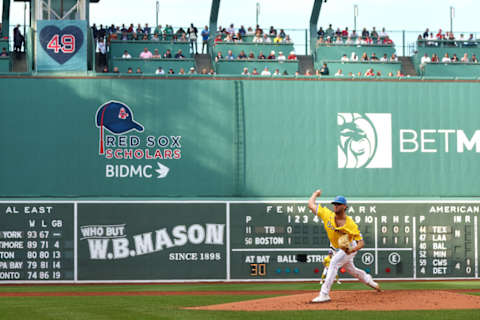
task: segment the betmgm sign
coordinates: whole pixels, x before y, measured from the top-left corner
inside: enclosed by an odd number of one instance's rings
[[[74,20],[37,20],[36,47],[36,71],[87,71],[87,22]]]

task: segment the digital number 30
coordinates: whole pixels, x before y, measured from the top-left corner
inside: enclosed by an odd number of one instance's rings
[[[59,35],[57,34],[51,38],[47,45],[47,49],[54,50],[55,54],[61,51],[64,53],[73,53],[75,50],[75,38],[73,35],[69,34],[62,35],[59,42]]]

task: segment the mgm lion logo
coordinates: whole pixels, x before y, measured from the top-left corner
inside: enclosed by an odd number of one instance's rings
[[[337,121],[339,138],[338,143],[338,168],[391,168],[392,157],[391,152],[391,114],[371,114],[349,113],[337,113]]]

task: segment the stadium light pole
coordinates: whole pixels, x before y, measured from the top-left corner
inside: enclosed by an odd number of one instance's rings
[[[158,27],[159,13],[159,1],[157,0],[156,3],[156,26],[154,27]]]
[[[356,3],[354,6],[354,29],[356,32],[356,21],[358,14],[358,6]]]
[[[450,31],[452,34],[453,30],[453,19],[455,15],[455,8],[452,6],[450,6]]]
[[[260,6],[260,4],[258,1],[256,4],[256,25],[260,24],[259,23]]]

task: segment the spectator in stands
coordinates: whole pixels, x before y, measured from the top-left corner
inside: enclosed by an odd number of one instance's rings
[[[165,53],[163,54],[163,58],[167,59],[171,59],[172,58],[172,54],[170,49],[167,49]]]
[[[246,75],[250,75],[250,74],[247,67],[244,67],[242,72],[241,75],[248,76]]]
[[[130,66],[127,71],[127,73],[133,73],[133,70]]]
[[[260,60],[266,59],[266,58],[262,51],[260,51],[258,56],[257,59],[262,59]]]
[[[98,41],[97,48],[98,48],[99,56],[99,63],[101,66],[106,65],[106,45],[103,37],[100,37]]]
[[[396,77],[404,77],[405,75],[400,71],[402,70],[397,70]]]
[[[283,41],[283,43],[290,44],[292,43],[292,41],[289,35],[286,35]]]
[[[325,34],[328,37],[333,38],[334,36],[334,32],[335,34],[333,27],[332,29],[332,24],[329,24],[329,27],[326,29]]]
[[[235,33],[235,31],[234,24],[232,24],[226,29],[228,30],[226,30],[228,34],[230,34],[233,38],[233,36]]]
[[[354,44],[354,42],[350,36],[348,36],[345,41],[345,44],[348,45]]]
[[[191,74],[196,74],[196,71],[194,67],[190,67],[189,72],[189,74],[193,75]]]
[[[184,68],[180,68],[179,72],[177,73],[180,75],[185,75],[185,71]]]
[[[354,62],[358,61],[358,57],[355,52],[352,52],[351,54],[350,61]]]
[[[138,24],[136,29],[135,32],[138,33],[143,33],[143,30],[140,24]]]
[[[343,38],[339,36],[340,37],[336,37],[335,44],[339,44],[339,45],[344,43],[343,40]]]
[[[175,59],[184,59],[185,57],[183,54],[181,49],[179,49],[175,55]]]
[[[297,57],[294,51],[291,51],[288,57],[288,60],[297,60]]]
[[[263,43],[263,39],[259,33],[257,33],[253,39],[252,42],[257,43]]]
[[[254,54],[251,50],[248,56],[249,61],[250,60],[255,59],[255,58]]]
[[[198,53],[197,46],[197,38],[198,30],[194,25],[192,22],[191,24],[187,31],[189,38],[191,50],[192,54],[196,54]]]
[[[234,42],[237,43],[241,43],[243,42],[242,35],[239,33],[237,33],[234,39]]]
[[[382,29],[382,30],[379,35],[380,38],[383,39],[387,37],[388,37],[388,33],[387,35],[386,30],[384,26]]]
[[[364,74],[365,77],[371,77],[375,76],[375,74],[373,70],[373,68],[369,68]]]
[[[160,37],[161,36],[163,32],[162,31],[162,25],[157,25],[154,30],[154,35],[156,35]]]
[[[473,53],[471,59],[471,63],[478,63],[478,60],[475,53]]]
[[[359,60],[362,61],[368,61],[369,59],[366,52],[365,51],[362,55],[361,59]]]
[[[98,30],[96,24],[94,23],[91,28],[92,30],[93,36],[95,41],[97,40],[98,36]],[[0,24],[0,34],[1,32],[1,22]]]
[[[357,35],[356,30],[353,30],[351,36],[349,36],[353,39],[351,40],[356,40],[358,37],[358,33]]]
[[[342,61],[340,62],[348,62],[349,60],[347,56],[347,54],[343,54],[343,55],[340,60]]]
[[[279,52],[277,59],[279,61],[285,61],[286,59],[286,58],[283,53],[284,52],[280,51]]]
[[[336,73],[335,74],[336,77],[343,76],[344,76],[342,69],[338,69]]]
[[[116,65],[113,69],[113,73],[119,73],[119,69]]]
[[[284,30],[285,29],[280,29],[279,36],[284,39],[286,38],[286,34]]]
[[[431,58],[429,57],[427,53],[425,53],[423,57],[421,59],[421,65],[426,65],[426,64],[431,62]]]
[[[143,34],[142,40],[144,41],[148,41],[149,40],[148,35],[149,34]]]
[[[388,77],[393,77],[393,75],[394,77],[393,72],[390,71],[388,74]]]
[[[447,63],[451,62],[451,60],[448,54],[449,53],[445,53],[444,57],[442,59],[442,63]]]
[[[281,34],[277,34],[274,39],[273,42],[274,43],[276,44],[281,43],[283,42],[283,38],[279,35]]]
[[[241,36],[242,38],[246,35],[246,31],[243,25],[242,24],[240,28],[239,28],[238,32]]]
[[[170,25],[166,25],[165,29],[164,30],[165,36],[166,34],[166,39],[169,40],[170,40],[173,35],[173,27]]]
[[[381,77],[382,75],[380,71],[377,71],[376,76]]]
[[[348,37],[349,37],[349,32],[348,27],[345,27],[345,29],[343,29],[341,33],[341,37],[345,39]]]
[[[228,50],[227,55],[225,59],[230,60],[234,60],[235,58],[234,54],[233,54],[232,50]]]
[[[464,53],[464,55],[461,60],[462,63],[469,63],[470,61],[468,55],[468,53]]]
[[[387,53],[384,53],[384,54],[380,59],[381,62],[388,62],[388,58]]]
[[[325,32],[322,27],[320,27],[317,33],[317,39],[323,38],[325,34]]]
[[[329,71],[328,67],[326,63],[323,63],[322,68],[320,70],[320,74],[324,76],[327,75],[329,75]]]
[[[256,68],[254,68],[251,74],[254,75],[259,75],[259,74]]]
[[[267,59],[271,60],[275,60],[276,58],[275,53],[276,52],[272,50],[267,58]]]
[[[154,34],[152,38],[152,41],[160,41],[159,35],[158,34]]]
[[[216,56],[215,57],[215,62],[219,62],[217,61],[224,59],[223,55],[222,55],[221,51],[218,51]]]
[[[180,39],[182,38],[186,39],[186,37],[181,37],[184,35],[186,35],[186,31],[181,27],[175,32],[175,37],[176,39]]]
[[[457,57],[456,53],[454,53],[451,59],[451,62],[458,63],[459,61],[458,57]]]
[[[437,63],[439,62],[439,58],[437,54],[435,53],[433,54],[432,55],[431,62],[433,63]]]
[[[252,27],[248,27],[246,35],[255,35],[255,32]]]
[[[443,40],[445,38],[443,34],[442,33],[442,29],[439,29],[439,30],[436,35],[436,39],[439,40]]]
[[[269,70],[267,66],[266,65],[264,69],[261,73],[261,75],[264,76],[271,76],[271,72]]]
[[[213,68],[210,68],[210,69],[208,73],[210,75],[215,75],[216,73]]]
[[[164,75],[165,73],[165,71],[161,68],[163,67],[158,67],[155,72],[155,74],[160,75]]]
[[[134,41],[138,40],[137,32],[136,34],[135,32],[133,33],[132,34],[131,40],[135,40]]]
[[[188,40],[186,34],[187,33],[182,33],[179,39],[176,40],[179,42],[188,42]]]
[[[109,71],[107,66],[104,66],[102,70],[102,73],[108,73]]]
[[[171,67],[168,71],[168,74],[175,74],[173,69]]]
[[[390,58],[390,62],[397,62],[398,60],[398,58],[396,54],[394,53],[393,52]]]
[[[5,47],[3,47],[1,52],[0,55],[1,57],[5,57],[8,56],[8,52],[7,52]]]
[[[142,74],[143,73],[140,67],[138,67],[136,71],[136,74]]]
[[[242,51],[238,54],[237,59],[247,59],[247,56],[245,52],[243,51],[245,50],[240,50]]]
[[[154,56],[152,54],[146,46],[143,51],[140,53],[139,58],[144,59],[150,59]]]
[[[216,45],[218,43],[223,42],[222,36],[223,35],[219,34],[215,37],[214,41],[214,45]]]
[[[154,52],[152,56],[153,59],[161,59],[161,54],[160,56],[159,51],[158,49],[154,49]]]
[[[277,30],[272,26],[271,25],[269,32],[269,36],[274,37],[277,35]]]
[[[376,30],[376,27],[373,27],[370,36],[373,40],[374,41],[376,41],[379,37],[379,36]]]
[[[425,32],[424,32],[422,37],[423,39],[427,39],[429,36],[429,32],[430,34],[429,28],[426,28]]]
[[[363,28],[362,32],[361,37],[365,40],[370,37],[370,35],[367,29],[365,28]]]
[[[202,39],[202,55],[205,51],[205,48],[207,53],[208,51],[208,41],[210,34],[210,30],[209,32],[208,26],[205,26],[201,33]]]
[[[202,68],[201,73],[203,75],[207,75],[208,74],[208,70],[206,68]]]
[[[132,58],[130,54],[129,54],[127,50],[124,50],[124,52],[122,56],[123,59],[130,59]]]
[[[281,74],[278,68],[276,69],[275,70],[273,74],[273,76],[281,76]]]
[[[375,52],[372,52],[372,54],[370,58],[371,61],[378,61],[379,60],[378,57],[377,57]]]
[[[393,41],[389,38],[388,34],[387,36],[383,38],[383,44],[386,45],[392,45],[393,43]]]
[[[107,33],[106,29],[104,28],[102,24],[101,24],[98,31],[98,38],[105,38]]]
[[[263,43],[270,43],[272,42],[270,37],[266,34],[264,34],[263,37]]]
[[[313,76],[313,75],[310,69],[306,69],[305,74],[303,75],[308,76]]]
[[[234,40],[233,41],[233,36],[231,34],[227,34],[226,38],[225,36],[224,42],[233,42]]]

